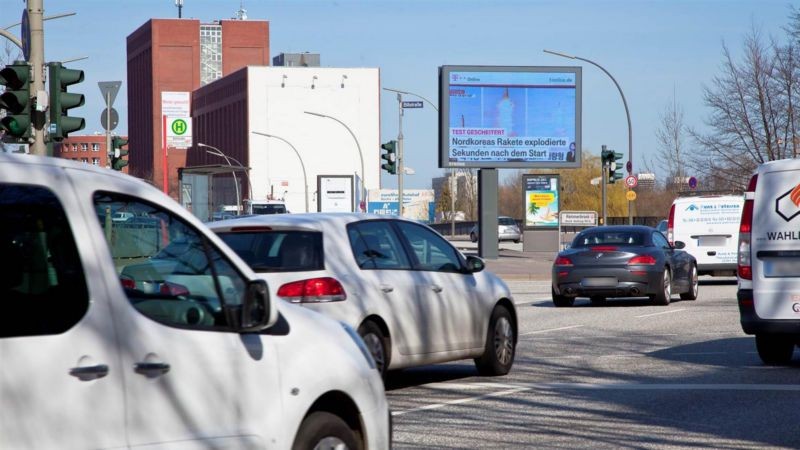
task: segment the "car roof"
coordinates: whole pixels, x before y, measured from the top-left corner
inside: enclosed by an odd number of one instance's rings
[[[299,228],[319,230],[331,225],[338,225],[345,226],[349,223],[366,220],[381,220],[392,219],[415,223],[419,222],[393,216],[359,213],[300,213],[298,214],[286,214],[254,215],[216,221],[207,223],[210,228],[216,231],[224,231],[236,227],[249,227],[268,226],[278,228]]]
[[[0,152],[0,163],[9,163],[55,167],[75,169],[83,171],[88,174],[106,177],[110,177],[111,183],[115,179],[129,183],[134,182],[146,187],[147,189],[158,190],[150,184],[140,179],[118,171],[95,165],[69,159],[49,156],[43,156],[31,154],[24,154],[4,153]],[[109,181],[109,178],[104,179]]]

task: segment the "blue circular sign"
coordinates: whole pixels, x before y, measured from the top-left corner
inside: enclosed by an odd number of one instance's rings
[[[24,8],[21,21],[21,40],[22,44],[23,56],[27,62],[30,58],[30,27],[28,15],[28,10]]]
[[[693,176],[689,178],[688,183],[688,184],[691,189],[695,189],[697,185],[697,179]]]

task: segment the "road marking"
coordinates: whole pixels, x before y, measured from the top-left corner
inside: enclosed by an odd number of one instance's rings
[[[568,390],[599,390],[646,391],[650,390],[659,391],[775,391],[792,392],[800,392],[800,385],[796,384],[702,384],[698,383],[678,384],[611,383],[610,383],[474,383],[480,387],[505,389],[500,391],[438,403],[430,404],[415,408],[399,411],[393,411],[391,416],[399,416],[411,413],[437,409],[491,398],[500,397],[533,390],[547,391]],[[422,387],[437,389],[447,389],[447,383],[433,383]],[[463,383],[456,383],[460,387]]]
[[[551,329],[549,329],[534,331],[520,334],[520,336],[525,336],[535,334],[544,333],[554,331],[558,331],[582,327],[585,325],[572,325],[574,326],[569,326]]]
[[[634,316],[637,318],[643,318],[672,313],[684,311],[687,309],[674,309],[672,310],[655,313],[638,316]]]

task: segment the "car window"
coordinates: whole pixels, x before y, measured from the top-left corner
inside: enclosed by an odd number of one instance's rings
[[[656,232],[652,234],[652,238],[654,246],[661,248],[669,248],[670,246],[667,239],[659,232]]]
[[[322,233],[306,231],[291,231],[266,230],[251,232],[227,232],[218,234],[255,272],[280,272],[324,270],[323,241]]]
[[[363,269],[396,269],[411,270],[411,264],[401,244],[388,221],[377,220],[358,222],[348,225],[348,235],[352,251],[359,267]]]
[[[96,207],[109,213],[99,217],[123,289],[134,308],[151,319],[172,326],[209,329],[228,326],[224,307],[240,305],[245,291],[245,280],[205,237],[177,216],[161,208],[128,196],[109,193],[98,193],[93,197]],[[134,212],[134,217],[126,221],[113,221],[110,211],[121,210]]]
[[[513,225],[516,225],[516,221],[512,218],[508,217],[500,217],[498,220],[499,225],[509,226]]]
[[[53,192],[43,187],[23,185],[0,184],[0,253],[5,261],[0,272],[0,301],[4,312],[0,316],[0,337],[46,335],[63,333],[72,327],[85,315],[89,305],[89,298],[84,273],[72,232],[61,204]]]
[[[416,259],[416,264],[414,268],[431,271],[458,272],[461,270],[461,261],[455,249],[444,239],[434,232],[422,226],[402,221],[397,221],[396,224],[402,234],[408,242]]]
[[[644,234],[637,231],[591,231],[593,232],[582,233],[577,236],[571,245],[576,248],[598,245],[643,245],[644,239]]]
[[[286,213],[286,209],[285,205],[281,204],[264,204],[262,205],[252,205],[252,213],[257,215],[280,214]]]

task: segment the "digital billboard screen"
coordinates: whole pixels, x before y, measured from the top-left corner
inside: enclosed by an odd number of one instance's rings
[[[440,74],[440,167],[490,168],[580,168],[581,154],[581,67],[458,66],[441,66]]]

